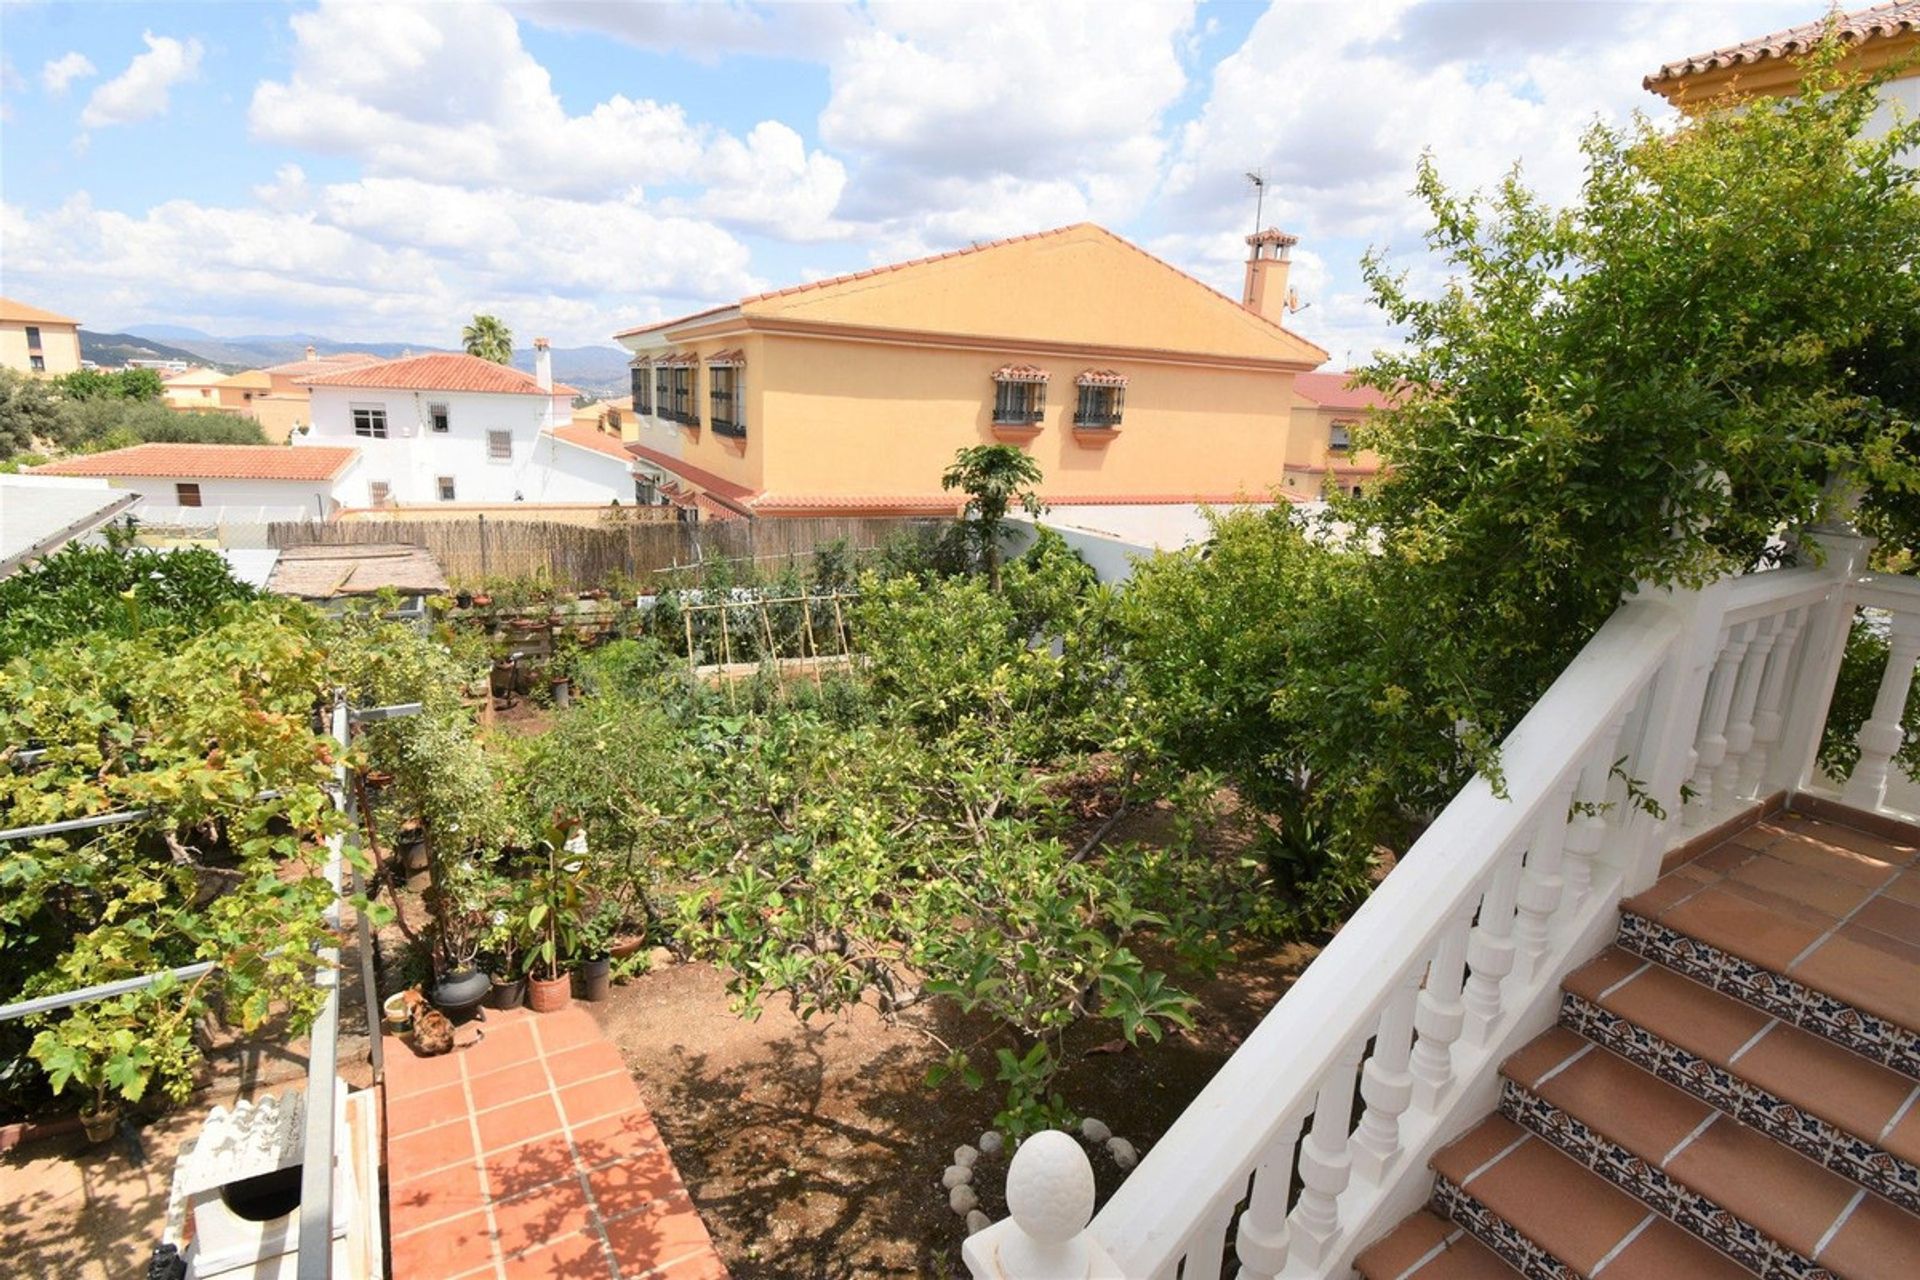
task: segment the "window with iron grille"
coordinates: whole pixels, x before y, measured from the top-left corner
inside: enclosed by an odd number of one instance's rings
[[[448,404],[429,404],[430,429],[435,433],[448,433],[450,429],[450,413]]]
[[[41,333],[39,327],[30,325],[25,328],[27,344],[30,350],[39,350],[42,345]]]
[[[183,507],[190,507],[197,508],[202,506],[202,497],[199,483],[179,482],[176,486],[176,505]]]
[[[1038,381],[1022,381],[1005,380],[996,382],[996,395],[993,421],[997,424],[1028,424],[1040,422],[1044,414],[1045,383]]]
[[[711,366],[708,370],[709,392],[709,420],[715,433],[745,439],[746,427],[739,391],[739,369],[735,367]]]
[[[630,369],[630,380],[632,407],[635,413],[650,413],[650,408],[648,394],[651,388],[651,369],[637,366]]]
[[[1351,423],[1337,422],[1330,425],[1328,447],[1330,451],[1344,453],[1350,449],[1350,433]]]
[[[456,500],[456,487],[455,478],[451,476],[438,476],[436,482],[439,500],[449,502]]]
[[[661,369],[660,383],[662,400],[656,409],[657,416],[685,425],[696,426],[699,422],[694,403],[694,379],[695,371],[692,367],[676,365]]]
[[[488,430],[487,435],[487,455],[490,462],[506,462],[512,459],[512,433],[507,430]]]
[[[39,353],[30,353],[30,366],[33,371],[40,372],[45,371],[45,363],[44,356]]]
[[[1074,424],[1083,427],[1111,428],[1120,425],[1123,410],[1124,388],[1116,385],[1079,385]]]
[[[378,508],[388,507],[391,503],[391,493],[389,481],[369,481],[369,501],[371,506]]]
[[[388,425],[385,407],[365,406],[355,406],[351,409],[354,432],[357,437],[385,439],[388,435]]]

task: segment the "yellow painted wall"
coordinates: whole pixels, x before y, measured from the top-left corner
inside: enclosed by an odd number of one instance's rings
[[[256,394],[251,406],[251,413],[269,441],[277,443],[288,439],[296,423],[302,426],[311,426],[310,398],[304,391],[291,395],[276,393]]]
[[[1051,372],[1041,433],[1025,446],[1042,465],[1044,496],[1261,495],[1280,483],[1286,451],[1292,374],[1284,371],[1250,371],[1103,358],[1034,356],[1014,348],[999,352],[896,346],[769,334],[749,351],[750,430],[745,468],[728,471],[690,452],[687,459],[775,495],[939,496],[941,475],[960,447],[999,441],[991,429],[995,369],[1009,362],[1032,363]],[[1129,374],[1122,425],[1103,445],[1085,444],[1072,429],[1077,374],[1093,366]]]
[[[1331,428],[1336,424],[1348,424],[1349,435],[1357,430],[1364,415],[1361,411],[1345,408],[1330,408],[1310,403],[1297,403],[1293,409],[1286,453],[1287,472],[1284,487],[1291,492],[1318,495],[1329,479],[1326,469],[1338,467],[1369,473],[1377,472],[1380,465],[1379,455],[1373,450],[1352,450],[1336,454],[1329,446]],[[1345,475],[1332,478],[1347,488],[1368,482],[1366,476]]]
[[[677,433],[679,446],[677,456],[684,462],[755,489],[768,487],[762,483],[766,437],[763,393],[769,374],[764,365],[765,339],[759,335],[736,334],[728,338],[713,339],[674,348],[675,353],[693,350],[703,361],[694,372],[694,403],[702,424],[698,431],[673,424],[664,424],[655,430]],[[716,434],[708,427],[710,382],[704,360],[716,351],[742,349],[748,362],[740,374],[746,403],[748,433],[745,441]],[[637,431],[633,437],[646,441],[649,434]]]
[[[51,377],[79,370],[81,358],[77,326],[39,322],[34,325],[40,332],[40,352],[45,366],[44,373]],[[31,352],[27,339],[28,323],[23,321],[0,321],[0,366],[24,372],[32,372]]]

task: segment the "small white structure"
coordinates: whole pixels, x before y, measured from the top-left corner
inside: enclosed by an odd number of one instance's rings
[[[581,446],[571,425],[573,388],[553,382],[548,341],[536,339],[534,375],[464,354],[437,354],[386,361],[303,379],[311,393],[311,429],[293,440],[297,448],[348,447],[359,449],[363,464],[352,482],[337,494],[344,506],[377,508],[455,504],[632,503],[635,493],[630,460]]]
[[[103,526],[110,524],[138,500],[136,495],[112,488],[104,479],[10,474],[0,474],[0,579],[72,542],[99,540]]]
[[[191,1280],[292,1280],[296,1276],[300,1230],[299,1196],[306,1113],[304,1092],[292,1091],[213,1109],[196,1141],[182,1153],[175,1171],[167,1241],[183,1247]],[[371,1092],[348,1095],[344,1082],[335,1081],[338,1092],[331,1226],[334,1277],[346,1280],[380,1276],[377,1163],[363,1158],[373,1152]]]
[[[335,492],[347,487],[360,461],[356,449],[346,447],[297,450],[281,446],[173,443],[149,443],[63,459],[32,469],[33,476],[79,476],[104,478],[111,486],[140,495],[130,514],[151,524],[199,524],[232,521],[325,520],[341,505]]]

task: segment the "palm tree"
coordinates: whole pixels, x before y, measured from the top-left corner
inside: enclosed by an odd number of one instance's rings
[[[1001,444],[961,448],[942,478],[943,489],[961,489],[970,495],[963,514],[974,518],[974,528],[986,559],[992,591],[1001,591],[1001,546],[1009,507],[1016,501],[1029,515],[1038,515],[1043,507],[1033,488],[1042,480],[1042,469],[1032,457],[1014,446]]]
[[[467,354],[504,365],[510,364],[513,351],[511,330],[497,317],[489,314],[475,314],[471,323],[463,329],[463,342]]]

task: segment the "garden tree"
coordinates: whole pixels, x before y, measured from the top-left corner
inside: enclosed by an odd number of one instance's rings
[[[0,461],[33,450],[38,442],[55,439],[59,433],[59,407],[46,381],[9,369],[0,369]]]
[[[466,354],[504,365],[510,364],[512,357],[512,334],[503,321],[493,315],[476,313],[471,322],[463,328],[462,339]]]
[[[942,477],[943,490],[962,489],[969,497],[962,515],[972,518],[974,531],[994,592],[1001,590],[1001,558],[1008,514],[1014,503],[1033,516],[1039,514],[1042,505],[1034,489],[1043,478],[1038,462],[1014,445],[974,445],[960,449]]]
[[[254,600],[258,593],[233,577],[223,557],[208,548],[187,548],[163,551],[134,547],[125,529],[111,529],[104,545],[70,545],[0,582],[0,664],[82,635],[100,638],[143,638],[160,643],[178,641],[202,629],[222,604]]]
[[[70,400],[127,400],[143,402],[158,402],[163,394],[163,383],[158,372],[151,369],[135,368],[119,370],[80,369],[61,376],[54,381],[62,396]]]

